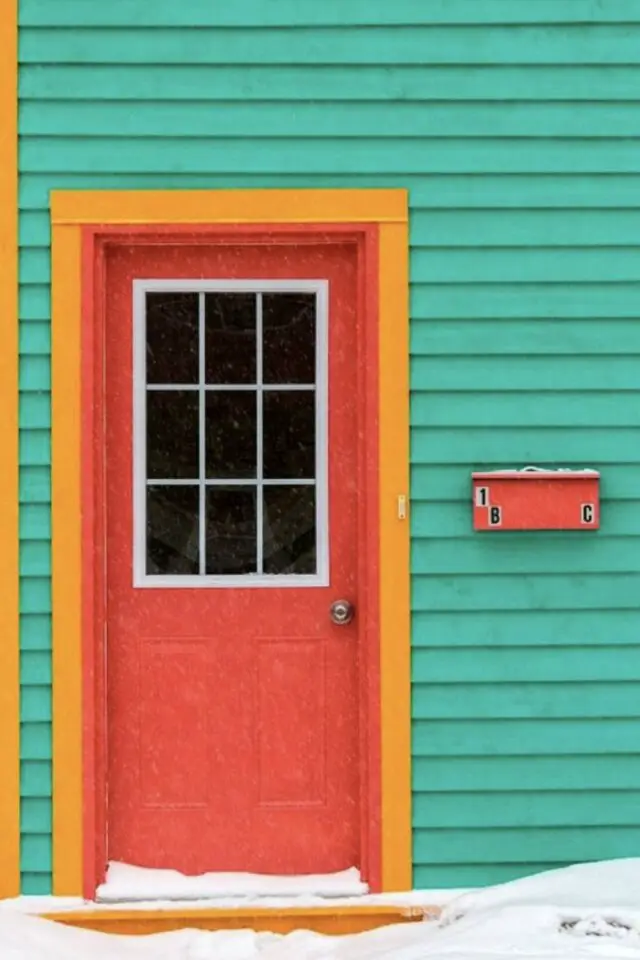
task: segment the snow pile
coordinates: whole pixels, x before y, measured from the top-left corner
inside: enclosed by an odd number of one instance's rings
[[[457,898],[445,911],[444,918],[449,922],[456,916],[480,912],[484,913],[491,909],[521,906],[550,906],[570,908],[626,908],[640,911],[640,857],[608,861],[580,864],[531,876],[490,888],[472,891]]]
[[[327,937],[301,930],[285,936],[250,931],[212,932],[189,930],[138,938],[112,936],[73,929],[7,909],[0,910],[0,960],[200,960],[514,960],[640,960],[640,858],[571,867],[461,896],[446,909],[440,922],[399,924],[355,936]]]
[[[470,892],[459,897],[444,909],[438,926],[439,934],[427,956],[434,958],[451,955],[448,945],[457,944],[452,953],[457,954],[460,947],[467,956],[481,954],[494,960],[505,959],[510,955],[532,958],[558,957],[562,960],[581,960],[586,957],[640,958],[640,858],[577,865],[536,875],[491,888]]]
[[[0,957],[4,960],[215,960],[251,960],[264,956],[262,948],[277,939],[271,934],[259,934],[252,931],[234,931],[229,933],[213,934],[202,931],[186,930],[140,937],[126,937],[97,933],[73,928],[37,918],[7,911],[0,913]]]
[[[354,867],[334,874],[299,876],[278,876],[243,873],[211,873],[198,876],[187,876],[175,870],[145,868],[117,862],[110,862],[105,883],[98,888],[97,899],[102,902],[110,902],[162,900],[193,900],[235,897],[259,898],[268,896],[277,897],[297,897],[307,895],[323,898],[357,897],[368,893],[368,886],[362,882],[358,869]]]

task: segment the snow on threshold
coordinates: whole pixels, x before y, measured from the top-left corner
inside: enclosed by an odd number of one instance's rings
[[[142,937],[119,937],[70,928],[6,909],[0,910],[0,960],[476,960],[512,960],[519,957],[529,960],[596,960],[640,960],[640,858],[575,866],[464,895],[451,903],[441,921],[390,926],[358,935],[330,938],[302,930],[285,936],[249,931],[212,932],[188,930]]]
[[[296,897],[306,895],[330,898],[361,896],[368,893],[368,886],[362,882],[359,871],[355,867],[338,873],[324,875],[290,876],[257,875],[245,873],[211,873],[190,877],[173,870],[144,868],[111,861],[107,871],[106,881],[98,888],[97,899],[101,902],[146,901],[155,899],[162,900],[192,900],[234,897]]]

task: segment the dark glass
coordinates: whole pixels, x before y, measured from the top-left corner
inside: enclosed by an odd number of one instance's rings
[[[199,357],[198,336],[199,297],[197,293],[156,292],[146,294],[146,354],[147,384],[194,384],[198,382]]]
[[[256,489],[253,487],[219,487],[207,487],[206,498],[207,505],[206,524],[206,572],[210,575],[242,575],[257,572]]]
[[[147,562],[146,571],[148,575],[191,575],[199,573],[199,541],[198,532],[199,492],[196,486],[156,486],[147,488]]]
[[[315,391],[273,391],[269,390],[263,393],[263,455],[264,477],[268,479],[315,479]]]
[[[256,391],[208,391],[206,397],[206,475],[208,479],[243,479],[256,477]]]
[[[241,384],[256,383],[256,295],[237,293],[211,293],[205,295],[205,370],[206,382],[210,384]]]
[[[315,384],[316,345],[316,295],[312,294],[263,294],[262,306],[263,326],[263,383],[296,383]]]
[[[264,487],[264,527],[263,566],[265,574],[313,574],[317,573],[316,541],[315,490],[314,486],[286,486]]]
[[[176,391],[147,391],[146,397],[147,407],[147,479],[198,479],[199,449],[199,396],[197,391]]]

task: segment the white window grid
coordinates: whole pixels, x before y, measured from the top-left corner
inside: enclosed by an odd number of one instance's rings
[[[291,587],[327,587],[330,581],[329,558],[328,447],[328,280],[229,280],[135,279],[133,286],[133,587],[176,588]],[[262,293],[313,293],[316,298],[315,351],[315,384],[264,384],[262,366]],[[147,384],[146,361],[146,294],[157,292],[196,293],[199,297],[199,366],[197,384]],[[256,294],[256,382],[251,384],[205,384],[205,294],[216,292]],[[263,488],[270,486],[298,486],[311,485],[315,486],[316,552],[316,574],[267,574],[263,573]],[[196,575],[156,575],[147,573],[147,486],[199,486],[199,551],[200,573]],[[146,394],[153,390],[199,392],[199,476],[192,479],[148,479],[146,457]],[[263,394],[270,390],[314,391],[316,431],[315,462],[315,478],[295,479],[276,479],[263,477]],[[205,573],[206,555],[206,488],[215,486],[245,486],[257,489],[257,572],[243,575],[211,575]],[[256,448],[257,478],[206,478],[205,441],[205,396],[208,391],[248,391],[257,393]]]

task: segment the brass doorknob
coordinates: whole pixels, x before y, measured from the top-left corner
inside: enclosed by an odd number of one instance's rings
[[[355,611],[353,606],[348,600],[337,600],[330,606],[330,617],[332,622],[336,625],[345,625],[351,622],[354,616]]]

